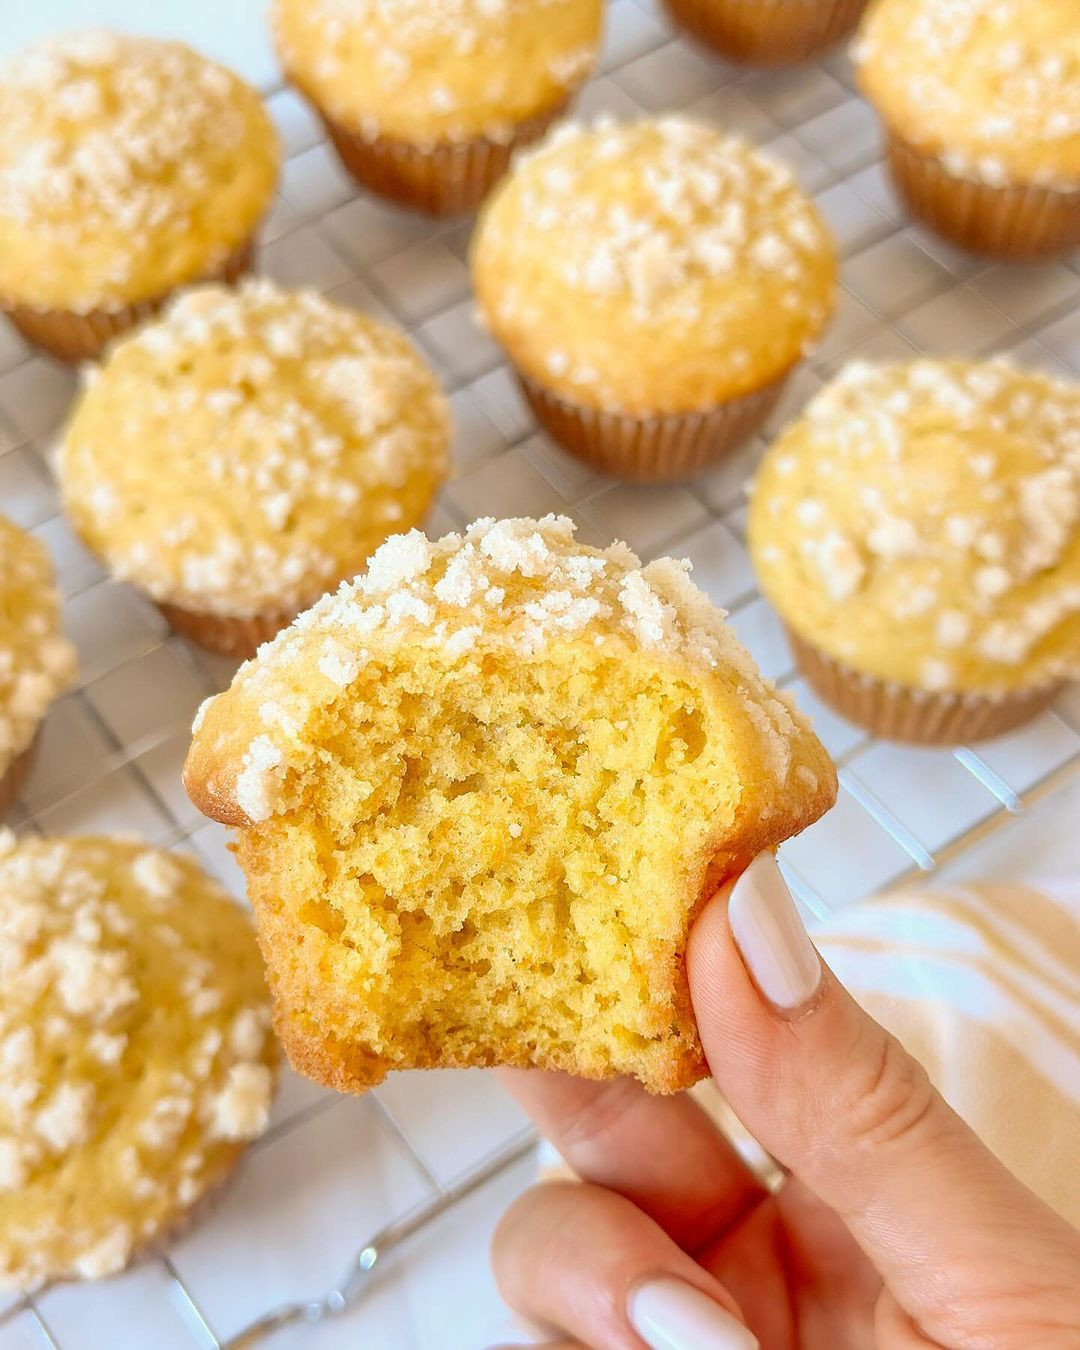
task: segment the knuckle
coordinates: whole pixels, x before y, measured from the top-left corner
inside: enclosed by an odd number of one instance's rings
[[[914,1137],[925,1126],[936,1099],[936,1093],[925,1070],[893,1036],[886,1034],[879,1036],[870,1056],[853,1056],[854,1067],[850,1070],[845,1087],[847,1099],[844,1120],[854,1143],[867,1147],[880,1147]]]

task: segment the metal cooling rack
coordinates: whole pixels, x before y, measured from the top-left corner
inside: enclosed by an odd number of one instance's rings
[[[910,751],[872,741],[817,704],[793,673],[776,621],[756,592],[743,544],[743,486],[769,436],[848,358],[1005,352],[1059,373],[1080,375],[1080,257],[1025,270],[985,264],[957,252],[906,220],[885,183],[873,116],[855,94],[843,54],[792,72],[764,73],[729,67],[675,36],[648,0],[612,0],[603,66],[580,100],[580,111],[628,117],[679,107],[739,131],[789,161],[830,222],[844,258],[839,310],[822,346],[797,375],[765,433],[730,462],[690,484],[642,489],[601,478],[538,434],[494,347],[472,324],[466,264],[467,224],[431,224],[356,193],[302,104],[286,89],[266,91],[288,148],[282,193],[264,236],[260,269],[288,285],[308,284],[402,324],[438,367],[451,393],[457,422],[456,472],[435,513],[432,529],[459,528],[476,515],[567,513],[591,542],[623,537],[645,557],[672,551],[695,559],[697,580],[725,608],[767,674],[796,690],[840,767],[841,793],[836,810],[781,852],[799,900],[816,916],[908,874],[931,871],[1080,771],[1080,691],[1075,689],[1027,729],[975,750]],[[469,1197],[518,1178],[533,1137],[525,1121],[481,1075],[401,1075],[363,1099],[338,1099],[287,1074],[272,1124],[221,1201],[167,1252],[108,1285],[55,1288],[26,1301],[0,1299],[0,1350],[139,1346],[240,1350],[290,1326],[280,1345],[472,1347],[489,1338],[441,1319],[354,1321],[350,1309],[378,1299],[377,1273],[400,1246],[454,1206],[457,1245]],[[136,830],[159,844],[191,849],[240,894],[221,828],[198,818],[177,781],[198,701],[227,683],[232,669],[170,635],[154,609],[125,587],[106,580],[59,515],[49,452],[75,386],[72,376],[4,331],[0,335],[0,509],[47,541],[58,564],[69,627],[82,657],[82,682],[49,716],[35,773],[9,820],[19,831]],[[468,1271],[452,1278],[478,1281],[486,1258],[477,1235]]]

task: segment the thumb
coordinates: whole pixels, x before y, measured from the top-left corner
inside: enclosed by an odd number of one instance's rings
[[[988,1316],[999,1331],[1009,1295],[1040,1293],[1039,1311],[1051,1306],[1075,1319],[1080,1250],[1075,1232],[1013,1177],[934,1090],[921,1066],[851,998],[816,954],[773,856],[765,853],[706,907],[690,934],[688,975],[700,1036],[715,1079],[743,1123],[778,1160],[842,1218],[902,1308],[927,1334],[948,1340],[977,1332],[971,1321]]]

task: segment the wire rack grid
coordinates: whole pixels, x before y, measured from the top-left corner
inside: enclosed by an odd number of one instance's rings
[[[492,343],[472,322],[466,261],[468,224],[433,224],[365,197],[341,171],[316,122],[290,90],[265,91],[288,151],[281,194],[262,239],[260,269],[286,285],[309,285],[403,325],[437,366],[451,394],[456,423],[455,472],[430,522],[434,532],[460,527],[478,515],[569,513],[590,543],[624,537],[645,558],[673,551],[694,560],[696,580],[725,608],[766,674],[795,691],[839,765],[842,792],[835,811],[781,851],[796,895],[815,917],[912,872],[927,872],[1080,770],[1080,691],[1074,688],[1028,728],[974,750],[913,751],[873,741],[820,705],[796,677],[776,619],[756,592],[744,545],[744,485],[769,437],[846,359],[1003,352],[1066,376],[1080,374],[1080,256],[1022,270],[984,263],[958,252],[907,221],[886,184],[874,118],[856,95],[843,53],[794,71],[764,74],[727,65],[676,36],[649,0],[612,0],[601,68],[580,99],[579,112],[624,118],[678,107],[738,131],[790,162],[835,232],[843,261],[839,309],[823,343],[797,374],[762,436],[716,470],[689,484],[643,489],[603,479],[538,433]],[[440,1302],[436,1288],[405,1312],[391,1308],[365,1332],[347,1313],[392,1249],[476,1189],[520,1186],[528,1175],[529,1124],[483,1074],[402,1074],[361,1100],[338,1099],[287,1073],[269,1131],[205,1221],[128,1275],[102,1286],[53,1288],[29,1300],[0,1299],[0,1350],[252,1346],[280,1326],[271,1318],[248,1337],[239,1333],[282,1304],[289,1305],[282,1345],[471,1347],[489,1340],[489,1325],[454,1323],[419,1305]],[[178,785],[192,714],[203,697],[227,684],[233,668],[171,636],[155,610],[129,589],[107,579],[59,514],[50,451],[74,390],[74,376],[0,331],[0,509],[48,543],[58,566],[68,627],[80,651],[82,680],[50,713],[35,770],[9,821],[19,831],[136,831],[158,844],[190,850],[242,896],[242,883],[218,826],[200,819]],[[480,1234],[464,1268],[452,1265],[443,1282],[480,1281],[486,1259]]]

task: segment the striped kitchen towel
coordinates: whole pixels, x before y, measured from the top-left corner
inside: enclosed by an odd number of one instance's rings
[[[855,997],[923,1063],[939,1090],[1013,1172],[1074,1224],[1080,1225],[1080,878],[1038,885],[987,883],[906,888],[836,913],[815,935],[823,955]]]

